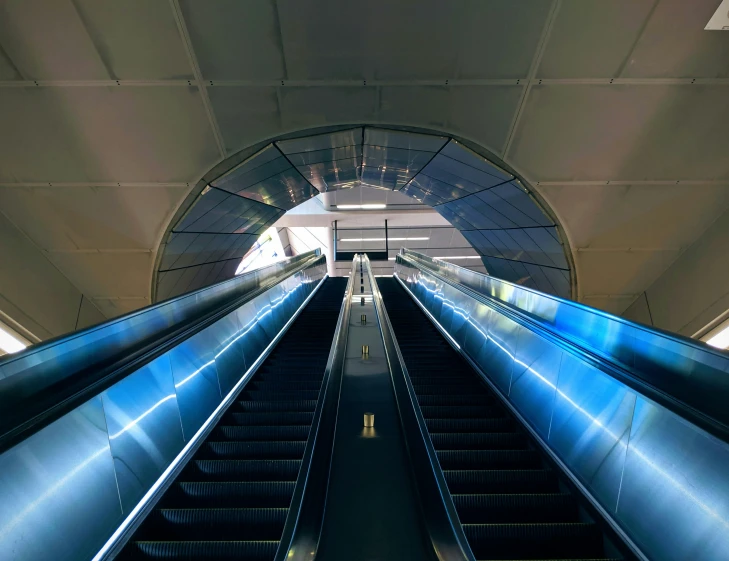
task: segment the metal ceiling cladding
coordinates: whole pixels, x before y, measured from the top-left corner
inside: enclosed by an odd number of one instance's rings
[[[157,299],[202,286],[214,276],[210,269],[199,275],[192,271],[176,273],[174,286],[167,277],[170,271],[233,259],[245,253],[255,241],[254,236],[275,222],[283,212],[320,193],[362,185],[388,190],[396,190],[434,208],[458,229],[478,253],[490,274],[556,295],[570,297],[572,292],[571,271],[555,222],[548,217],[520,180],[448,136],[366,126],[328,133],[275,141],[211,183],[173,230],[160,261],[157,291]],[[221,233],[219,237],[192,237],[179,238],[179,232]],[[215,249],[233,246],[238,251],[223,255]],[[215,275],[230,274],[231,267],[215,269]],[[233,240],[235,233],[249,236]]]
[[[615,525],[647,558],[674,561],[689,559],[725,559],[729,548],[729,484],[725,476],[729,453],[726,433],[722,440],[702,429],[705,417],[713,417],[717,425],[728,426],[725,408],[729,357],[699,343],[645,328],[612,315],[405,251],[396,261],[396,275],[455,342],[553,455]],[[519,310],[546,329],[530,329],[505,315],[508,309]],[[610,364],[623,364],[622,376]],[[506,304],[508,308],[485,304],[489,301]]]
[[[91,559],[158,480],[232,389],[248,372],[252,365],[327,274],[323,256],[310,260],[305,269],[295,269],[286,279],[123,379],[0,455],[0,558],[21,561],[75,561]],[[29,373],[17,365],[33,366],[39,360],[66,364],[80,353],[103,353],[106,345],[118,345],[118,337],[132,337],[124,328],[134,331],[164,328],[168,321],[180,320],[180,307],[186,300],[210,297],[224,289],[225,284],[157,306],[92,330],[58,341],[49,349],[33,349],[13,361],[6,362],[0,377]],[[280,264],[245,275],[251,278],[283,271]],[[150,314],[158,318],[150,324],[141,321]],[[56,368],[56,375],[64,374],[64,368]],[[76,349],[61,353],[67,345]]]

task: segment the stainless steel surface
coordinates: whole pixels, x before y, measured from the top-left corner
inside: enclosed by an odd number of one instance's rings
[[[215,324],[174,348],[168,354],[173,376],[175,390],[182,422],[183,434],[186,440],[190,439],[222,400],[215,361],[218,324]]]
[[[649,328],[587,306],[469,270],[407,250],[402,250],[398,260],[409,261],[415,266],[430,270],[438,276],[469,288],[496,305],[513,311],[535,326],[573,344],[626,374],[644,387],[656,390],[650,397],[669,407],[683,405],[692,420],[708,430],[723,433],[729,438],[729,408],[725,407],[729,395],[729,354],[694,340]]]
[[[636,396],[633,392],[609,376],[565,352],[563,353],[549,437],[550,444],[585,484],[589,486],[593,495],[610,511],[614,511],[618,497]]]
[[[323,259],[318,250],[240,276],[230,280],[133,313],[118,319],[51,341],[33,346],[25,351],[0,360],[0,408],[3,412],[0,422],[0,443],[4,449],[25,434],[29,434],[91,397],[98,394],[110,385],[138,368],[137,361],[144,362],[166,345],[171,346],[188,332],[212,321],[217,312],[290,276],[303,267],[313,265],[317,259]]]
[[[282,312],[273,314],[270,291],[259,294],[245,305],[248,309],[230,314],[118,382],[105,391],[0,455],[0,558],[16,561],[85,560],[92,558],[115,531],[123,519],[140,508],[139,500],[164,483],[158,478],[166,473],[197,432],[208,426],[212,414],[219,412],[222,400],[230,391],[221,393],[221,383],[229,390],[252,368],[273,338],[266,338],[264,347],[246,336],[266,321],[275,326],[295,313],[326,275],[326,264],[322,257],[308,262],[306,269],[297,272],[288,279],[287,291],[273,290],[273,300]],[[245,324],[240,323],[240,317],[250,318]]]
[[[450,336],[458,348],[494,385],[541,442],[564,465],[567,472],[590,499],[647,559],[674,561],[689,559],[729,560],[729,480],[725,467],[729,461],[729,445],[610,375],[611,370],[596,368],[593,356],[537,330],[532,331],[510,319],[475,296],[467,287],[462,289],[433,274],[431,266],[421,266],[413,260],[398,258],[395,275]],[[634,325],[643,338],[623,339],[622,356],[640,355],[649,335],[668,342],[653,349],[667,349],[668,359],[655,354],[654,364],[680,359],[678,366],[691,373],[693,351],[699,351],[699,363],[707,364],[700,345],[688,345],[689,353],[681,355],[676,351],[682,342]],[[557,300],[528,290],[520,295],[504,286],[502,296],[526,309],[539,309],[539,299]],[[616,345],[621,332],[608,331],[596,337]],[[563,326],[560,308],[553,308],[552,325]],[[596,312],[599,327],[608,328],[611,317]],[[456,310],[468,318],[463,325],[454,326],[453,317]],[[503,281],[487,279],[473,279],[492,287]],[[586,308],[586,330],[590,328],[590,310]],[[715,359],[724,358],[720,353],[708,353]],[[572,322],[571,329],[584,329]]]
[[[101,399],[96,397],[0,456],[0,559],[11,561],[77,561],[90,558],[122,519],[122,513]]]
[[[638,396],[635,407],[617,512],[618,518],[629,530],[633,538],[655,559],[677,560],[696,559],[729,560],[729,478],[726,473],[729,462],[729,447],[724,443],[690,425],[675,415]]]
[[[424,561],[437,558],[431,543],[413,472],[380,328],[375,321],[363,326],[356,316],[350,316],[334,442],[331,452],[331,464],[324,519],[316,554],[317,561],[336,561],[347,559],[352,561],[417,559]],[[364,286],[365,314],[375,314],[373,276],[364,275],[364,283],[356,282],[354,286]],[[362,428],[362,414],[366,409],[377,417],[377,427]],[[369,347],[368,357],[362,357],[362,346]]]
[[[124,514],[128,515],[147,491],[172,461],[184,445],[180,414],[168,355],[163,355],[106,391],[101,396],[119,493]]]

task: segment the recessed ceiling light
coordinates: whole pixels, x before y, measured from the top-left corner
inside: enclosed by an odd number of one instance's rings
[[[387,241],[424,241],[429,240],[429,237],[389,237]],[[381,241],[385,241],[384,237],[380,238],[347,238],[341,239],[338,241],[345,242]]]
[[[348,210],[360,209],[369,210],[382,209],[386,208],[386,204],[364,204],[360,205],[348,204],[341,205],[337,205],[337,209]]]

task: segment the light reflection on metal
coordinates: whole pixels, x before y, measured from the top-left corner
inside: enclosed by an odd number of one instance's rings
[[[705,559],[724,559],[729,547],[729,482],[723,466],[729,463],[729,446],[601,371],[583,362],[582,355],[572,353],[519,325],[497,321],[500,315],[481,302],[431,274],[428,268],[416,266],[414,261],[397,259],[395,275],[451,342],[472,360],[539,435],[544,443],[572,472],[572,476],[592,494],[592,498],[611,518],[616,527],[627,535],[648,558],[678,561],[689,557]],[[532,388],[525,394],[515,395],[514,385],[520,371],[548,390],[544,393]],[[505,358],[503,362],[494,360],[487,348],[492,348]],[[507,364],[512,368],[505,383],[500,370]],[[533,300],[517,298],[522,305],[531,305]],[[516,287],[508,287],[514,296],[520,296]],[[456,316],[466,321],[456,327]],[[683,451],[690,442],[691,454]]]
[[[98,561],[105,558],[176,469],[189,452],[210,429],[280,336],[326,276],[325,258],[319,257],[268,291],[260,294],[243,306],[115,384],[101,394],[0,455],[0,494],[4,497],[0,507],[0,557],[22,561],[76,561],[93,557]],[[183,347],[191,352],[185,360],[206,357],[174,382],[169,358]],[[235,378],[221,395],[225,358],[241,347],[247,353],[246,366],[239,360]],[[203,399],[192,381],[209,372],[206,386],[215,389]],[[277,331],[262,342],[255,328],[263,323],[277,327]],[[256,312],[250,321],[238,322],[245,308]],[[188,429],[184,440],[180,426],[181,416]],[[187,367],[179,360],[172,367]],[[206,417],[199,422],[195,421],[203,411]],[[211,396],[215,399],[211,409],[207,410]],[[255,341],[246,337],[256,333]]]

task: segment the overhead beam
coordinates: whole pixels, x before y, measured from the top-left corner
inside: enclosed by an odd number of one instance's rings
[[[169,0],[177,27],[183,42],[184,47],[193,72],[195,84],[198,88],[206,114],[210,123],[221,158],[225,160],[226,154],[223,138],[215,116],[212,107],[201,72],[184,19],[178,0]]]

